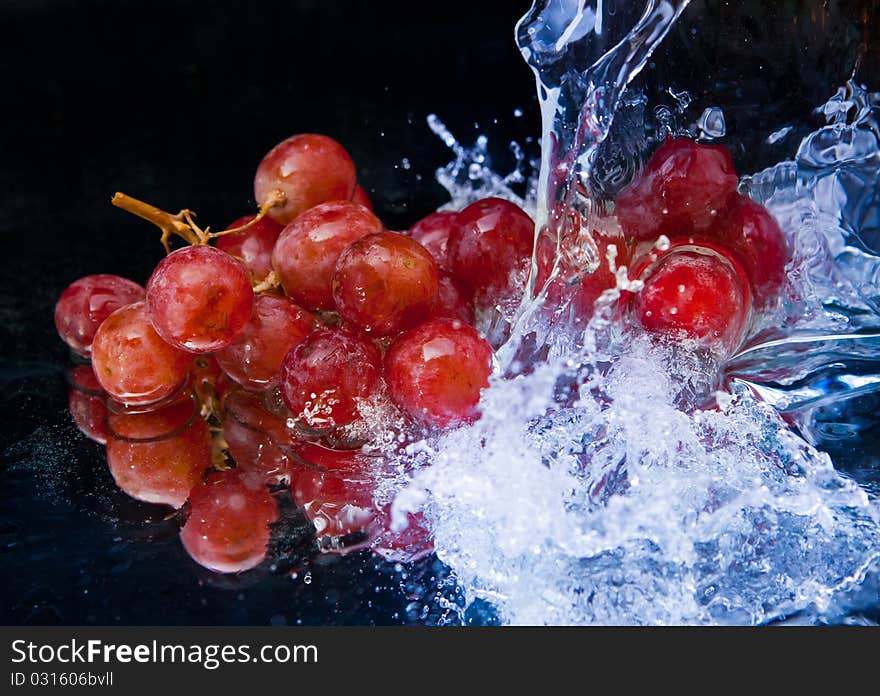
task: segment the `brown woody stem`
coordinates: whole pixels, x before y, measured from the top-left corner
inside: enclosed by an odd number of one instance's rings
[[[171,252],[168,241],[171,235],[177,235],[189,244],[198,245],[203,243],[199,236],[185,220],[190,211],[182,211],[176,215],[169,213],[149,204],[122,193],[118,192],[113,197],[111,202],[116,207],[120,208],[154,224],[162,230],[161,241],[167,252]]]

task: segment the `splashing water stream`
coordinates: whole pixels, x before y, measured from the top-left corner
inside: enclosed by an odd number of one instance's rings
[[[514,321],[511,337],[498,353],[498,370],[481,403],[483,418],[473,425],[409,446],[401,467],[423,466],[394,498],[394,524],[405,525],[407,511],[423,509],[433,528],[438,557],[451,567],[468,600],[488,600],[504,622],[520,624],[653,623],[759,623],[799,615],[810,621],[834,620],[860,604],[876,603],[880,532],[877,490],[841,473],[816,446],[842,431],[857,450],[860,432],[877,426],[863,401],[880,393],[880,134],[880,97],[851,80],[818,111],[828,123],[803,139],[793,159],[742,180],[741,189],[774,213],[794,250],[784,302],[755,329],[753,339],[722,367],[684,348],[617,333],[608,301],[584,330],[566,325],[561,308],[546,306],[534,279]],[[455,161],[437,173],[457,208],[482,195],[501,195],[534,211],[539,236],[550,240],[555,250],[554,276],[593,271],[600,262],[591,238],[596,211],[608,205],[602,182],[627,174],[602,165],[602,149],[613,145],[628,154],[623,169],[632,173],[638,153],[608,139],[613,126],[644,113],[644,96],[627,89],[689,2],[649,1],[643,12],[600,0],[548,0],[533,7],[517,26],[517,43],[537,76],[544,123],[540,174],[521,199],[510,187],[525,180],[521,153],[514,173],[504,178],[490,171],[485,140],[465,149],[434,116],[429,124],[455,152]],[[724,113],[711,107],[697,121],[702,137],[724,135]],[[692,395],[717,389],[713,405],[696,408]],[[544,350],[528,371],[514,369],[537,354]]]

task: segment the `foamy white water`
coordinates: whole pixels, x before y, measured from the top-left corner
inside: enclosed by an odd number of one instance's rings
[[[850,606],[877,598],[876,580],[865,581],[880,558],[880,505],[865,489],[836,471],[830,459],[790,428],[795,422],[810,440],[810,414],[830,397],[840,402],[880,385],[880,310],[878,249],[866,243],[865,210],[876,204],[880,160],[876,120],[880,98],[851,82],[821,107],[829,122],[793,149],[791,161],[744,179],[742,189],[774,212],[795,250],[783,303],[757,327],[755,339],[726,365],[715,365],[686,346],[665,346],[636,335],[620,335],[601,310],[585,331],[549,321],[538,288],[533,288],[517,315],[511,340],[499,353],[499,368],[482,400],[482,420],[411,448],[401,463],[424,466],[394,501],[395,521],[404,524],[407,510],[423,509],[433,528],[438,557],[451,567],[468,600],[487,599],[507,624],[760,623],[801,613],[811,620],[838,616]],[[465,148],[434,118],[430,125],[454,151],[455,160],[437,174],[457,209],[479,197],[498,194],[534,210],[541,234],[552,235],[560,259],[586,253],[585,273],[603,260],[589,258],[589,215],[596,204],[590,167],[632,80],[688,2],[649,2],[644,13],[574,0],[550,0],[533,8],[517,27],[520,46],[538,76],[544,119],[541,172],[523,201],[510,187],[529,175],[522,160],[510,176],[493,173],[484,140]],[[506,369],[524,359],[523,339],[553,345],[549,358],[527,374],[505,379]],[[699,122],[704,135],[723,134],[724,114],[712,109]],[[836,370],[833,395],[828,384],[829,364]]]

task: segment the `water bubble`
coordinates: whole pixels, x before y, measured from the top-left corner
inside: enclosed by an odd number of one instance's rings
[[[723,137],[726,133],[726,124],[723,112],[719,107],[708,107],[702,113],[697,122],[697,126],[700,133],[700,137],[711,139]]]

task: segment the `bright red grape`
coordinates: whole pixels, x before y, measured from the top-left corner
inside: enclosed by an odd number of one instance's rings
[[[294,417],[310,428],[331,429],[349,424],[360,418],[358,401],[369,398],[380,384],[380,354],[372,344],[342,329],[327,329],[316,330],[287,355],[282,365],[280,376],[280,385],[283,398]]]
[[[185,502],[191,489],[198,481],[203,471],[211,466],[211,437],[205,421],[200,418],[193,400],[186,399],[159,410],[143,413],[121,414],[111,413],[108,421],[110,432],[106,447],[107,459],[111,472],[118,486],[130,496],[147,502],[165,504],[178,508]]]
[[[184,383],[193,360],[192,356],[166,343],[155,331],[147,316],[146,302],[140,301],[117,310],[106,319],[96,333],[92,348],[93,367],[97,378],[104,390],[115,400],[130,405],[145,405],[158,402],[174,394]]]
[[[344,320],[364,331],[377,336],[389,335],[410,327],[427,317],[437,301],[439,286],[439,279],[437,265],[429,252],[416,241],[395,232],[381,232],[363,237],[354,242],[342,253],[337,262],[332,284],[334,303]]]
[[[246,571],[258,565],[266,556],[270,535],[270,525],[278,519],[277,503],[261,482],[235,470],[209,473],[204,480],[193,487],[189,497],[189,516],[180,533],[181,540],[187,552],[195,562],[215,572],[230,573]]]
[[[216,248],[242,261],[256,283],[262,281],[272,269],[272,252],[283,227],[266,215],[250,227],[240,232],[217,237],[215,243]],[[232,223],[226,229],[232,229],[243,226],[255,218],[255,214],[239,218]]]
[[[121,307],[143,300],[145,296],[145,289],[134,282],[115,275],[105,274],[83,276],[65,289],[56,304],[54,316],[56,328],[60,336],[74,352],[85,357],[89,357],[94,337],[101,323],[113,312]]]
[[[443,427],[451,424],[474,421],[480,416],[477,409],[481,389],[488,387],[488,379],[492,369],[492,349],[473,327],[453,319],[442,318],[429,321],[402,334],[395,340],[385,358],[385,377],[391,397],[395,404],[417,421],[425,425]]]
[[[224,252],[209,246],[192,246],[180,249],[165,257],[157,266],[147,284],[146,298],[150,319],[159,335],[169,344],[192,353],[214,352],[230,344],[250,318],[254,297],[248,272],[242,263]]]
[[[644,288],[633,296],[631,306],[636,318],[646,330],[655,333],[694,339],[705,345],[722,347],[729,352],[735,349],[741,340],[743,331],[750,315],[750,296],[744,272],[738,265],[715,251],[704,248],[682,246],[675,248],[665,254],[643,274]]]
[[[448,241],[457,219],[458,213],[451,211],[441,211],[429,215],[415,223],[409,230],[408,235],[413,239],[421,244],[431,253],[440,269],[448,272],[452,270],[449,258]]]
[[[675,241],[712,227],[720,221],[735,198],[738,179],[729,151],[723,147],[698,144],[688,139],[670,137],[657,149],[644,168],[618,196],[615,213],[627,235],[640,240],[652,240],[663,234]]]
[[[316,206],[300,216],[283,230],[273,251],[273,266],[280,279],[286,294],[297,303],[308,309],[335,310],[331,288],[333,275],[338,258],[351,243],[366,235],[383,231],[383,226],[380,220],[363,206],[349,201],[336,201]]]
[[[717,238],[742,264],[751,282],[756,306],[764,307],[776,297],[785,278],[785,267],[790,257],[786,241],[781,229],[772,216],[764,207],[745,196],[738,196],[737,200],[719,229]]]
[[[452,269],[458,280],[474,294],[479,305],[488,306],[507,303],[522,296],[528,275],[534,240],[534,223],[526,213],[514,204],[498,198],[488,198],[473,203],[458,214],[455,225],[448,239],[448,251]]]
[[[260,295],[255,298],[251,318],[231,343],[216,353],[217,361],[226,373],[246,389],[263,390],[276,384],[282,361],[289,351],[303,340],[315,326],[314,317],[287,298],[270,295]]]
[[[314,134],[299,134],[291,137],[276,145],[263,159],[258,166],[254,182],[254,191],[257,202],[261,206],[266,203],[276,190],[286,194],[285,204],[270,209],[268,214],[279,223],[286,225],[308,209],[325,202],[339,200],[350,200],[355,192],[356,176],[354,164],[344,147],[330,137]]]

